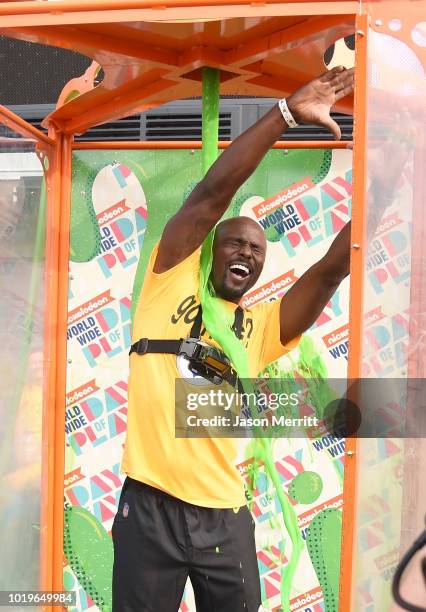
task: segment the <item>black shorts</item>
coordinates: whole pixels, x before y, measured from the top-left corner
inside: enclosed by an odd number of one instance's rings
[[[113,612],[178,612],[188,575],[194,590],[197,612],[257,612],[261,603],[259,578],[254,537],[254,522],[248,509],[244,506],[237,511],[230,509],[214,509],[196,506],[177,499],[159,490],[132,479],[126,477],[112,529],[114,548],[113,589]]]

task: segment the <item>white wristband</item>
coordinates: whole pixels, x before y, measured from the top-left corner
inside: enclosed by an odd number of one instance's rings
[[[288,107],[287,102],[285,98],[279,100],[278,105],[284,119],[287,124],[290,128],[294,128],[298,126],[299,125],[295,120],[293,116]]]

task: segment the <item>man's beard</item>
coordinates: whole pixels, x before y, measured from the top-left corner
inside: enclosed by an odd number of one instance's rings
[[[247,291],[249,287],[243,287],[239,288],[235,287],[229,287],[224,281],[218,290],[215,291],[216,295],[221,298],[225,300],[231,301],[237,299],[235,298],[241,299]]]

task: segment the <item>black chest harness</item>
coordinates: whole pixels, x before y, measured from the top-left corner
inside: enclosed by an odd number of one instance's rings
[[[148,353],[181,355],[187,359],[189,369],[193,374],[198,375],[216,384],[220,384],[224,381],[228,382],[232,387],[240,389],[241,385],[237,374],[226,355],[220,350],[200,340],[202,328],[202,308],[200,303],[198,312],[194,321],[188,338],[176,340],[155,339],[141,338],[131,346],[129,356],[134,352],[141,356]],[[235,317],[232,329],[238,338],[242,339],[244,312],[242,308],[238,306],[235,312]]]

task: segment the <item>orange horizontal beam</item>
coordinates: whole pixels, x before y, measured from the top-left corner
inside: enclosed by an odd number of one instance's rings
[[[303,86],[305,83],[287,79],[285,81],[277,75],[272,76],[266,75],[261,75],[247,79],[248,84],[262,88],[263,91],[256,92],[256,95],[275,97],[285,97]],[[352,115],[353,113],[353,97],[351,93],[349,95],[337,102],[334,108],[336,112]]]
[[[54,146],[55,142],[42,132],[5,107],[0,104],[0,122],[14,130],[16,132],[32,140],[41,141],[51,146]]]
[[[124,10],[119,7],[106,10],[82,10],[78,11],[56,10],[51,2],[42,4],[52,5],[50,12],[41,13],[19,12],[20,3],[16,2],[15,12],[11,14],[0,14],[0,25],[2,33],[7,35],[7,29],[48,25],[77,24],[120,23],[143,21],[194,20],[194,5],[185,6],[152,4],[148,6]],[[359,10],[359,0],[349,0],[338,2],[331,0],[320,2],[313,0],[307,0],[303,2],[279,2],[275,0],[271,3],[265,3],[247,0],[246,3],[216,5],[214,0],[205,6],[197,5],[196,9],[196,19],[211,19],[220,20],[232,18],[252,17],[287,16],[309,16],[321,14],[356,14]],[[0,9],[6,5],[0,3]]]
[[[41,2],[38,0],[28,0],[17,3],[16,1],[0,3],[0,15],[33,14],[43,14],[67,12],[92,11],[117,10],[122,10],[144,8],[158,8],[214,5],[218,6],[231,4],[229,0],[168,0],[164,1],[158,0],[57,0],[53,3],[49,2]],[[246,0],[232,0],[232,4],[236,5],[245,4],[252,4]],[[276,3],[276,0],[261,0],[261,4]],[[292,4],[305,3],[305,0],[292,0]],[[341,0],[327,0],[333,2],[337,3]],[[317,0],[318,5],[322,4],[321,0]]]
[[[23,138],[5,137],[0,137],[0,145],[11,145],[14,147],[22,147],[27,146],[30,144],[34,145],[34,138],[22,137]],[[3,123],[2,120],[0,118],[0,123],[4,124]]]
[[[319,36],[326,30],[332,27],[340,26],[349,28],[348,24],[344,23],[350,16],[342,15],[326,15],[308,19],[269,35],[249,42],[226,54],[226,62],[232,66],[241,62],[247,61],[248,58],[250,62],[264,59],[266,57],[270,58],[272,52],[278,53],[283,51],[287,48],[305,44],[307,40],[314,36]]]
[[[41,27],[25,27],[11,28],[12,33],[19,38],[19,34],[33,38],[37,38],[40,43],[58,46],[63,46],[72,50],[77,50],[81,53],[94,57],[95,53],[104,52],[112,53],[174,67],[178,65],[178,55],[174,52],[159,46],[148,45],[141,41],[130,40],[84,30],[84,26],[80,27],[63,26],[59,28],[55,26],[45,26]],[[66,46],[62,43],[66,42]]]
[[[247,83],[262,87],[268,90],[265,94],[274,97],[283,97],[288,95],[292,92],[296,91],[307,82],[300,82],[286,77],[285,79],[277,75],[272,76],[261,74],[260,75],[247,79]]]
[[[184,149],[202,149],[202,141],[120,141],[118,142],[74,142],[72,146],[73,150],[124,150],[128,149],[135,150],[151,150]],[[352,141],[280,141],[274,144],[272,148],[277,149],[352,149]],[[224,149],[230,146],[233,141],[219,141],[218,145],[220,149]]]
[[[68,134],[81,134],[94,125],[113,120],[131,113],[137,107],[143,105],[145,109],[153,106],[146,102],[148,98],[161,93],[165,90],[177,84],[173,81],[159,76],[154,80],[150,81],[143,85],[142,84],[144,77],[153,77],[148,73],[139,80],[141,86],[120,95],[120,91],[113,92],[113,97],[104,102],[98,101],[99,106],[96,106],[85,112],[80,116],[76,115],[65,121],[61,121],[60,116],[61,109],[51,115],[50,119],[57,123],[63,133]],[[49,118],[47,118],[43,121],[48,122]]]

